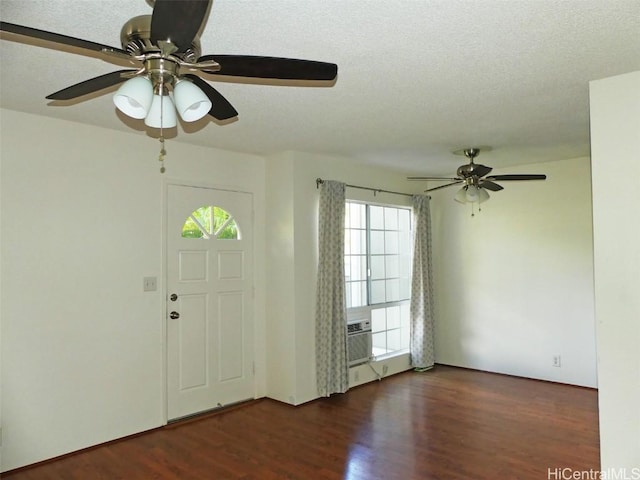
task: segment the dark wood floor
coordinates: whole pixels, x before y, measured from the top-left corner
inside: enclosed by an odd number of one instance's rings
[[[424,373],[407,372],[353,389],[347,394],[318,400],[296,407],[265,399],[239,408],[160,429],[4,475],[8,480],[179,479],[249,480],[290,479],[406,480],[416,479],[550,479],[548,469],[569,468],[575,471],[599,470],[597,392],[593,390],[449,367],[437,366],[434,370]]]

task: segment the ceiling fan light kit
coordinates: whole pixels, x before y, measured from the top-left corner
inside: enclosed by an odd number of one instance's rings
[[[113,100],[117,108],[125,114],[136,119],[144,119],[147,126],[155,128],[174,128],[177,124],[175,114],[176,110],[182,119],[187,122],[197,121],[206,115],[213,105],[203,91],[188,80],[179,80],[174,87],[172,99],[165,84],[155,85],[146,77],[140,76],[126,81],[114,95]]]
[[[452,152],[457,155],[464,155],[469,159],[469,163],[458,167],[456,173],[457,177],[408,177],[409,180],[448,181],[451,183],[427,189],[426,193],[455,185],[463,185],[454,197],[455,201],[464,204],[470,203],[472,206],[476,203],[480,204],[488,200],[490,196],[487,189],[495,192],[505,189],[494,181],[519,181],[542,180],[546,180],[546,175],[542,174],[512,174],[487,176],[492,170],[492,168],[484,165],[474,163],[474,159],[480,154],[480,151],[490,151],[491,147],[486,146],[461,149]]]
[[[197,121],[207,115],[212,106],[211,102],[201,89],[200,89],[188,80],[181,79],[174,85],[174,99],[176,108],[180,116],[184,121],[189,122]]]
[[[48,95],[47,99],[58,101],[73,100],[122,83],[113,98],[115,106],[126,115],[135,119],[143,119],[146,126],[160,129],[161,152],[159,159],[163,162],[165,154],[163,129],[177,127],[177,114],[186,122],[194,122],[208,115],[219,121],[235,118],[239,114],[232,105],[202,77],[230,76],[243,78],[244,83],[251,78],[312,81],[308,86],[332,86],[337,77],[338,66],[332,63],[286,58],[243,55],[201,55],[199,33],[208,15],[212,0],[154,0],[152,15],[136,16],[124,24],[120,36],[122,49],[52,32],[0,21],[0,31],[50,44],[67,46],[101,55],[103,60],[118,63],[127,62],[134,68],[113,72],[89,79]],[[318,81],[329,83],[319,85]]]
[[[168,95],[153,95],[153,100],[148,113],[145,118],[145,125],[162,130],[165,128],[171,128],[176,127],[177,124],[176,111],[172,102]]]
[[[150,109],[153,98],[153,86],[150,80],[144,76],[139,76],[128,80],[120,87],[113,97],[114,104],[118,109],[128,116],[137,119],[142,119],[146,117]]]
[[[482,203],[489,199],[490,195],[485,190],[474,185],[470,185],[461,188],[457,193],[453,199],[458,202],[463,204],[470,203]]]

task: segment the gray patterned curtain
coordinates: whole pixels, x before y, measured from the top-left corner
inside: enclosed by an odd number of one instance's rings
[[[319,225],[319,257],[317,287],[316,322],[316,366],[318,395],[327,397],[333,393],[345,393],[348,389],[349,375],[347,355],[346,332],[346,313],[344,267],[345,184],[333,181],[324,181],[320,188]]]
[[[434,313],[433,300],[431,234],[430,201],[428,196],[421,195],[413,197],[414,225],[414,242],[413,265],[410,309],[411,331],[411,342],[410,349],[411,365],[417,369],[424,370],[433,367],[435,360],[433,336]]]

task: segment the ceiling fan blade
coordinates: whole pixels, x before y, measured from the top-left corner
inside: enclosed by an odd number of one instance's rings
[[[474,164],[473,175],[475,175],[479,177],[482,177],[486,175],[492,171],[492,168],[481,164]]]
[[[46,97],[47,99],[54,100],[69,100],[98,91],[123,82],[129,79],[131,75],[125,75],[128,73],[136,72],[136,70],[119,70],[84,81],[71,86],[51,94]]]
[[[520,180],[545,180],[547,175],[541,174],[507,174],[505,175],[495,175],[485,178],[488,180],[509,181]]]
[[[451,186],[462,183],[464,182],[462,180],[458,180],[458,181],[444,185],[443,185],[425,190],[427,192],[429,192],[437,190]]]
[[[306,60],[275,57],[240,55],[206,55],[199,58],[198,62],[209,60],[213,60],[220,64],[220,71],[204,71],[208,74],[244,77],[292,80],[335,80],[338,68],[336,64],[330,63]]]
[[[190,46],[193,40],[198,33],[208,11],[211,0],[156,0],[154,5],[151,23],[151,29],[150,40],[157,46],[159,41],[166,41],[170,42],[177,47],[177,53],[185,52]]]
[[[412,180],[410,181],[417,180],[424,180],[439,181],[437,180],[443,181],[447,180],[449,181],[453,181],[462,180],[459,178],[437,177],[415,176],[413,177],[407,177],[407,180]]]
[[[499,191],[504,189],[504,187],[503,187],[498,184],[488,180],[482,180],[479,182],[479,186],[492,191]]]
[[[211,102],[212,106],[208,114],[213,117],[219,120],[224,120],[235,117],[238,113],[235,109],[220,93],[204,80],[197,76],[192,74],[189,74],[184,76],[188,78],[195,84],[205,93]]]
[[[6,22],[0,22],[0,31],[8,32],[14,34],[46,41],[97,52],[101,52],[105,49],[125,55],[130,56],[126,51],[106,45],[51,32]]]

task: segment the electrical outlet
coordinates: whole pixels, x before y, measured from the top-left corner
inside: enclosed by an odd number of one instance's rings
[[[555,367],[561,367],[561,356],[559,355],[554,355],[553,357],[553,361],[552,366]]]
[[[386,364],[384,364],[382,368],[382,374],[383,376],[387,374],[388,372],[388,365]]]

